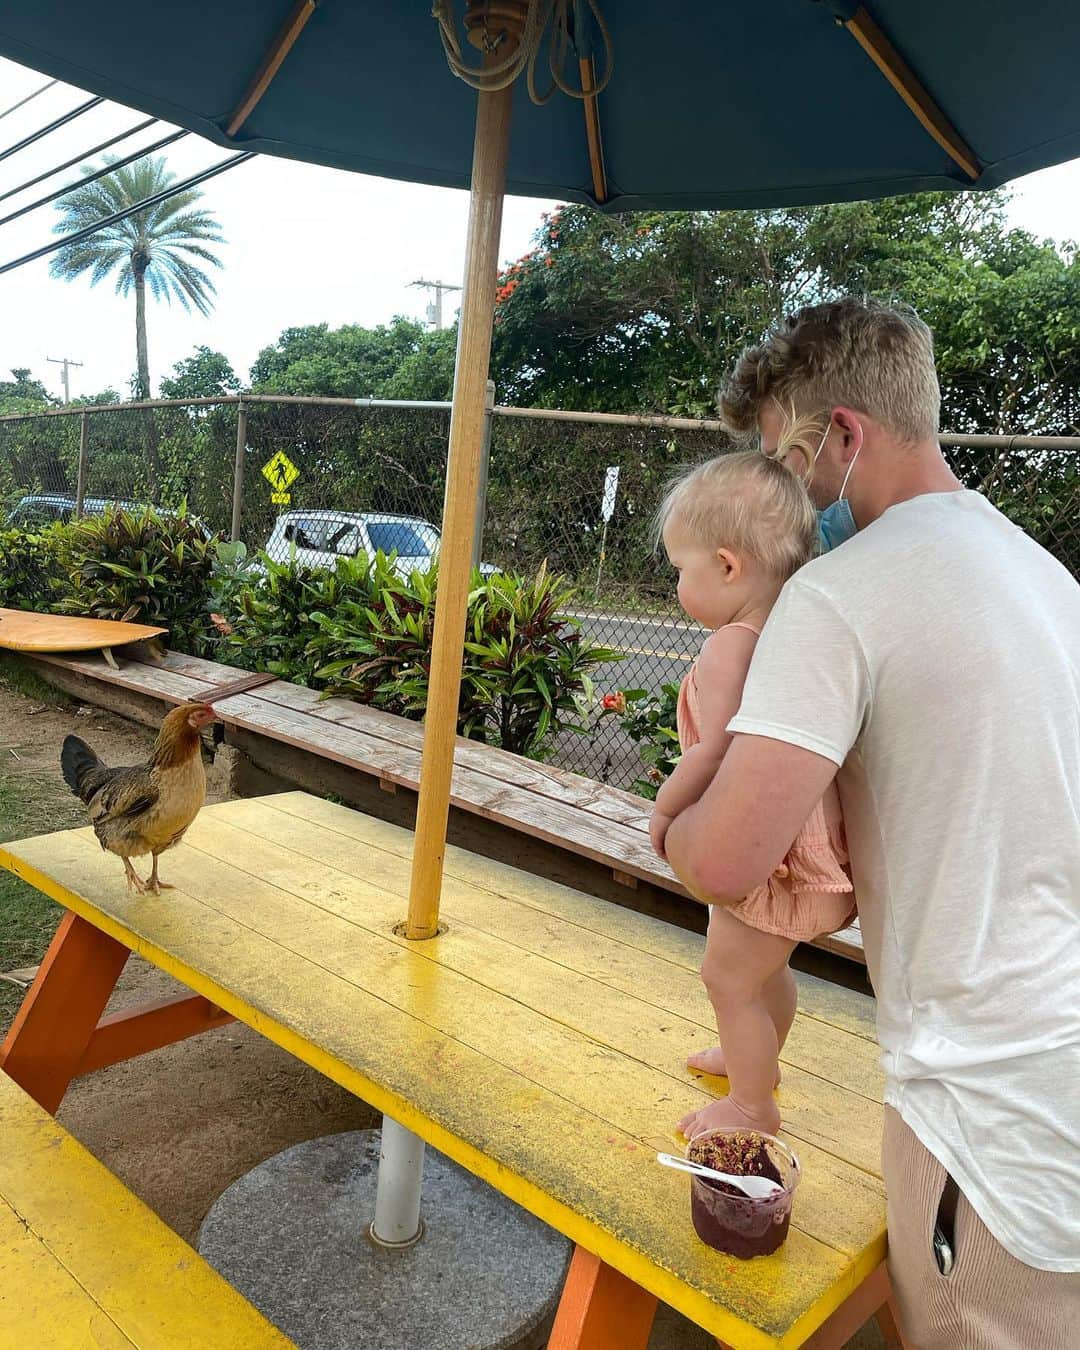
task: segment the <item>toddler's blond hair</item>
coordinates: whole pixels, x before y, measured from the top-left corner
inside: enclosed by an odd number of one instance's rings
[[[697,543],[712,549],[726,548],[754,559],[771,575],[782,581],[787,579],[815,554],[817,537],[817,515],[802,481],[782,464],[756,451],[723,454],[684,473],[670,485],[656,517],[656,537],[658,543],[669,521],[675,519]]]

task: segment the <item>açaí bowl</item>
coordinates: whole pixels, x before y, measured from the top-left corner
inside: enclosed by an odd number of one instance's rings
[[[783,1188],[773,1196],[756,1200],[721,1183],[697,1176],[691,1176],[691,1211],[694,1228],[701,1240],[716,1250],[744,1259],[770,1254],[780,1247],[788,1233],[793,1195],[800,1176],[800,1164],[787,1145],[773,1135],[750,1130],[727,1127],[705,1131],[693,1138],[685,1149],[687,1158],[735,1175],[755,1174],[768,1176]]]

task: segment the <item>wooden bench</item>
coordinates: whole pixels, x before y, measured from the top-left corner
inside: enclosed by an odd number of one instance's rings
[[[459,811],[600,865],[624,888],[650,887],[678,900],[704,926],[704,914],[667,865],[655,856],[648,839],[649,804],[639,797],[560,768],[458,738],[451,802]],[[417,792],[424,728],[418,723],[343,699],[322,699],[317,692],[278,680],[224,700],[216,707],[234,744],[267,763],[254,740],[286,749],[268,762],[278,774],[310,790],[320,790],[318,759],[373,777],[383,790]],[[84,697],[112,689],[167,704],[208,697],[237,678],[237,669],[170,652],[162,664],[126,660],[116,669],[100,657],[34,657],[45,677]],[[839,933],[822,937],[813,945],[858,962],[865,961],[857,923]],[[561,878],[581,887],[584,879],[572,875]],[[669,910],[653,908],[661,917],[676,918]],[[372,811],[372,801],[351,803]]]
[[[283,1349],[292,1344],[21,1089],[9,1076],[0,1075],[0,1346],[80,1350],[93,1346],[104,1350],[228,1346],[230,1350]]]
[[[409,943],[394,930],[405,913],[412,843],[410,832],[304,793],[207,807],[169,861],[169,879],[179,887],[163,897],[127,897],[118,859],[103,853],[89,830],[62,833],[0,847],[0,862],[69,911],[0,1055],[2,1066],[39,1100],[55,1106],[76,1071],[163,1044],[208,1024],[208,1007],[232,1014],[389,1115],[570,1238],[578,1247],[552,1346],[643,1349],[658,1296],[738,1350],[837,1347],[885,1302],[885,1211],[879,1159],[883,1107],[871,999],[800,975],[800,1010],[784,1052],[780,1101],[787,1136],[804,1164],[789,1238],[777,1254],[745,1264],[719,1255],[698,1241],[690,1224],[687,1179],[655,1165],[654,1151],[678,1146],[674,1122],[724,1087],[687,1072],[685,1054],[713,1041],[712,1015],[698,978],[700,936],[461,850],[448,848],[441,912],[448,930],[429,942]],[[194,996],[169,1011],[127,1015],[119,1048],[98,1021],[129,951],[137,951],[189,987]]]

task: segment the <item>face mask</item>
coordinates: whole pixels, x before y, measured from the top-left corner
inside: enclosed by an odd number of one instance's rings
[[[849,502],[844,496],[850,475],[861,451],[861,444],[845,474],[837,501],[818,514],[819,541],[822,553],[830,551],[853,537],[858,531]],[[819,446],[818,454],[824,445],[828,432]]]

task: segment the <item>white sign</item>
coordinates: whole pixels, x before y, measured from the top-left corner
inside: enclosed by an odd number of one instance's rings
[[[609,466],[606,471],[601,511],[602,520],[606,523],[610,521],[614,512],[619,475],[619,466]]]

